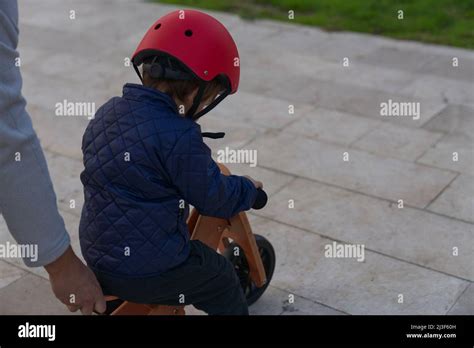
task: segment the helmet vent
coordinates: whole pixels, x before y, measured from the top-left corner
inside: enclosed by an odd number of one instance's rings
[[[186,35],[184,36],[191,37],[193,34],[192,30],[188,29],[189,30],[186,30],[184,34]]]
[[[158,30],[161,26],[161,23],[158,23],[154,28],[154,30]]]

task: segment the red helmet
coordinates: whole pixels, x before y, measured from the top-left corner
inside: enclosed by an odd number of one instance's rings
[[[205,112],[201,112],[199,116],[209,111],[227,95],[235,93],[238,89],[240,73],[240,65],[239,56],[236,44],[224,25],[210,15],[194,10],[176,10],[158,19],[145,34],[132,57],[132,62],[141,79],[137,66],[143,63],[145,59],[158,56],[169,56],[174,58],[187,68],[187,72],[202,82],[201,86],[205,86],[205,82],[210,81],[219,76],[224,76],[227,80],[228,90],[207,107]],[[184,75],[174,70],[168,70],[164,67],[158,67],[163,77],[180,80],[181,79],[189,79]],[[194,112],[199,104],[203,91],[202,87],[201,96],[195,99]]]

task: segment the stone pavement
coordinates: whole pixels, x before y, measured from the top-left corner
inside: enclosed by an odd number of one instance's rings
[[[245,164],[231,164],[230,169],[239,174],[248,174],[263,181],[270,198],[268,207],[249,214],[254,232],[268,237],[276,248],[277,266],[270,288],[250,310],[258,314],[474,314],[474,216],[473,211],[474,51],[407,42],[354,33],[328,33],[318,29],[268,21],[246,22],[233,15],[209,12],[226,24],[239,45],[242,71],[240,90],[202,120],[203,131],[227,131],[226,139],[208,141],[214,152],[225,147],[258,150],[258,166],[254,169]],[[78,253],[78,220],[83,199],[79,175],[82,169],[80,144],[87,117],[55,117],[55,104],[62,101],[103,103],[111,96],[120,94],[124,82],[138,82],[133,69],[123,64],[151,23],[174,7],[133,1],[21,0],[20,5],[20,53],[28,108],[46,153],[61,211]],[[44,269],[27,269],[18,258],[0,261],[0,314],[57,314],[70,313],[52,296]],[[380,103],[389,101],[421,103],[421,117],[380,117]],[[351,258],[325,258],[325,245],[334,243],[365,244],[364,262]],[[0,243],[12,240],[2,219],[0,225]],[[75,11],[76,20],[69,19],[70,9]],[[349,58],[349,66],[343,67],[343,57]],[[459,66],[453,67],[453,57],[458,58]],[[76,208],[69,207],[71,199],[76,201]],[[294,303],[288,303],[289,295],[294,295]],[[345,152],[350,156],[348,161],[342,160]],[[459,161],[453,161],[453,152],[457,153]]]

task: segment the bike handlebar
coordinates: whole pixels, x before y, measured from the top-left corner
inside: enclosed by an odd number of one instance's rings
[[[260,209],[261,209],[267,204],[268,198],[267,194],[260,188],[258,188],[257,191],[257,197],[252,207],[252,208],[257,210]]]

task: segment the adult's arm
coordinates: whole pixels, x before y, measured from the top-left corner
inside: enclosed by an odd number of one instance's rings
[[[28,258],[23,259],[26,265],[31,267],[47,265],[65,253],[70,244],[70,239],[61,216],[59,215],[55,195],[42,149],[32,125],[31,119],[25,109],[26,103],[21,93],[22,81],[19,68],[16,61],[18,54],[16,50],[18,42],[18,10],[16,1],[0,1],[0,210],[14,239],[20,244],[36,244],[38,248],[38,258],[34,261]]]
[[[70,245],[70,238],[65,228],[64,222],[58,211],[55,195],[44,156],[30,118],[25,109],[26,103],[21,93],[22,80],[18,66],[15,64],[18,54],[16,50],[18,41],[18,9],[16,0],[0,1],[0,210],[14,239],[21,244],[32,244],[38,246],[38,257],[34,261],[28,258],[23,259],[28,266],[44,266],[48,272],[53,292],[71,311],[81,310],[84,314],[91,314],[94,309],[102,313],[106,309],[105,301],[100,286],[91,270],[87,268],[75,254]]]

